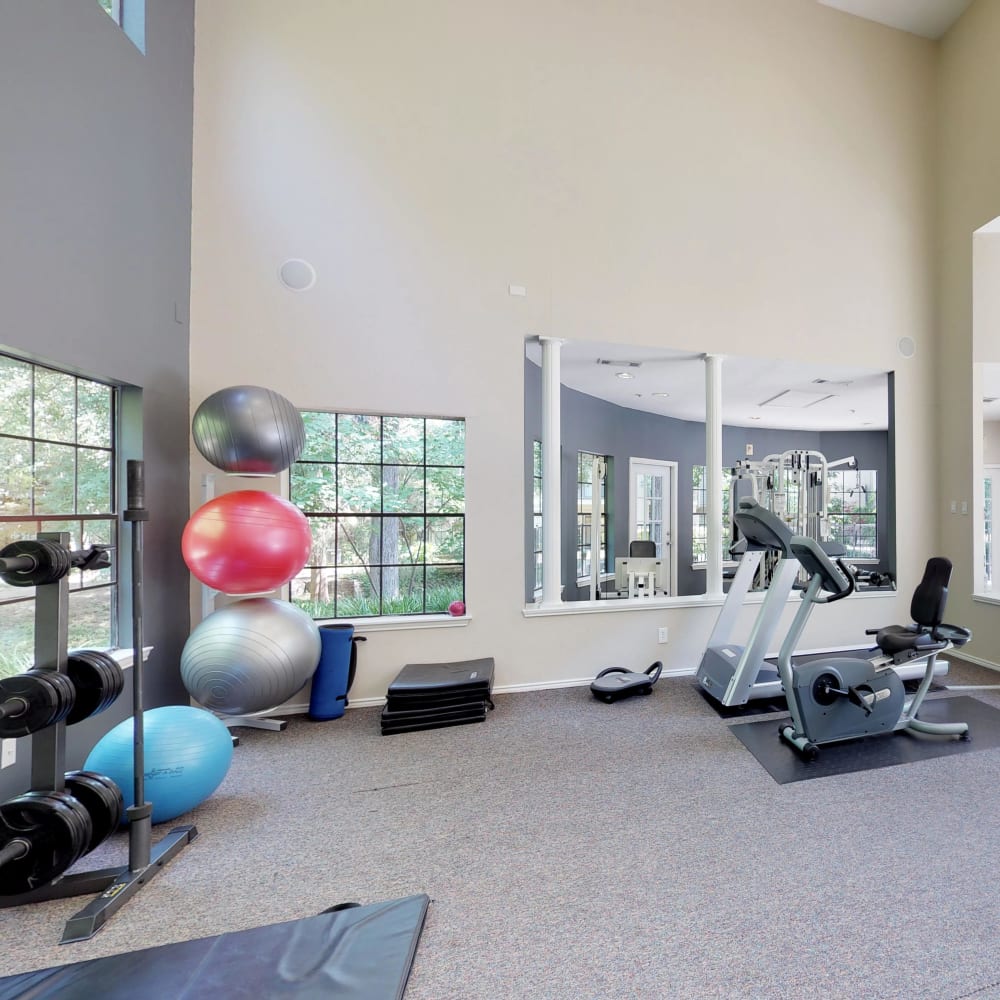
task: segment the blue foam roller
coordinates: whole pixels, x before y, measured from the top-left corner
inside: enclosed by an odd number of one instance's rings
[[[313,675],[308,715],[312,720],[322,721],[338,718],[343,715],[348,702],[347,695],[352,679],[352,660],[355,656],[354,647],[354,626],[349,624],[320,625],[321,653],[319,664]]]

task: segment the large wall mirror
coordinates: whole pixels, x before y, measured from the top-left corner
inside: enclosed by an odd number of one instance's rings
[[[999,596],[993,542],[995,535],[997,500],[1000,496],[1000,363],[982,363],[980,367],[980,384],[982,395],[982,465],[975,504],[977,519],[977,542],[975,550],[976,574],[975,593],[993,597]]]
[[[1000,216],[973,233],[973,363],[974,410],[973,431],[973,475],[971,511],[973,532],[974,594],[992,601],[999,599],[995,554],[993,546],[997,492],[1000,485]]]
[[[706,455],[706,363],[704,355],[663,349],[566,340],[559,348],[561,601],[569,602],[687,597],[705,593],[708,526]],[[794,529],[841,543],[862,587],[891,587],[895,567],[892,451],[891,374],[852,366],[727,356],[721,362],[722,469],[721,473],[724,580],[736,566],[727,549],[737,536],[728,513],[742,495],[754,495],[782,513]],[[542,510],[543,352],[537,338],[525,345],[525,602],[532,605],[540,600],[543,579]]]

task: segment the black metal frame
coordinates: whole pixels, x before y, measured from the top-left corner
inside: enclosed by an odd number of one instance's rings
[[[151,804],[144,799],[143,699],[142,694],[142,524],[148,517],[144,502],[142,462],[128,462],[128,507],[123,518],[132,525],[133,664],[132,668],[134,732],[135,805],[129,808],[129,859],[127,865],[60,876],[47,885],[28,893],[0,898],[0,908],[94,893],[97,897],[67,921],[60,944],[90,939],[143,885],[148,884],[168,862],[199,834],[193,825],[177,826],[151,849]],[[35,668],[67,673],[68,600],[69,586],[67,575],[52,583],[38,586],[36,593],[35,638]],[[62,792],[65,788],[65,722],[59,722],[31,735],[31,789]],[[54,541],[69,547],[69,532],[45,532],[38,535],[39,540]]]

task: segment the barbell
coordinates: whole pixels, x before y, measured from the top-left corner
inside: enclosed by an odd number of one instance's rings
[[[84,550],[69,550],[59,543],[49,540],[25,539],[10,543],[0,550],[0,578],[9,585],[17,587],[30,587],[54,583],[63,578],[73,567],[86,571],[108,568],[111,564],[108,547],[97,545]]]

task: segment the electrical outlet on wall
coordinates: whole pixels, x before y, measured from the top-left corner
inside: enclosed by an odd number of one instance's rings
[[[657,641],[661,644],[668,642],[668,627],[659,627],[657,632],[658,637]]]
[[[0,769],[12,766],[16,760],[16,739],[4,739],[0,741]]]

